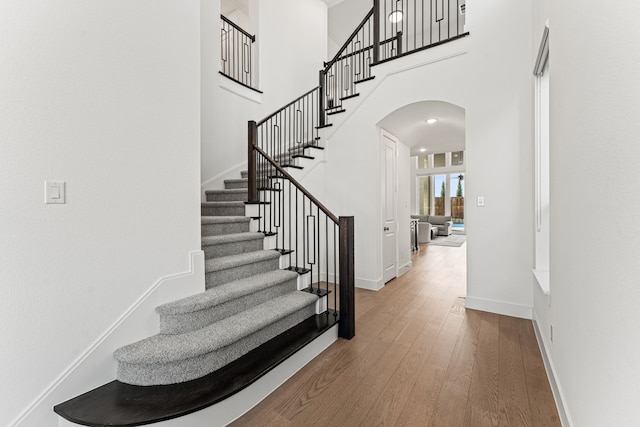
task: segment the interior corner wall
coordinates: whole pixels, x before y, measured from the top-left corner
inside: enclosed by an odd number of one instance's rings
[[[327,5],[321,0],[270,0],[260,7],[259,21],[260,35],[260,72],[261,88],[264,92],[265,115],[273,112],[319,84],[319,72],[327,55]]]
[[[533,265],[533,138],[533,81],[531,73],[533,65],[530,54],[532,20],[521,18],[532,16],[531,2],[512,2],[505,0],[494,0],[489,3],[467,3],[467,14],[473,17],[473,25],[470,29],[468,65],[465,80],[470,94],[466,112],[465,191],[469,209],[465,209],[465,228],[467,235],[467,307],[486,310],[523,318],[532,318],[531,270]],[[476,198],[482,196],[486,202],[483,207],[476,206]]]
[[[374,67],[373,91],[360,97],[362,104],[354,111],[347,107],[346,117],[329,138],[329,160],[325,165],[327,185],[327,206],[338,214],[354,214],[356,224],[356,277],[371,281],[381,279],[381,233],[379,191],[380,174],[376,137],[374,124],[393,111],[411,103],[429,100],[445,101],[466,109],[466,193],[468,200],[474,201],[478,195],[485,197],[485,207],[478,207],[472,202],[465,211],[468,263],[467,300],[474,308],[530,318],[532,305],[531,272],[533,261],[533,231],[531,227],[533,211],[532,87],[530,50],[531,42],[531,22],[522,22],[518,17],[531,16],[531,3],[494,0],[478,4],[468,4],[467,14],[476,14],[471,36]]]
[[[411,202],[411,181],[412,177],[410,173],[411,169],[410,164],[411,159],[409,147],[400,141],[397,145],[397,207],[398,229],[398,259],[397,266],[402,274],[406,269],[411,263],[411,248],[410,223],[409,219],[411,214],[410,206]]]
[[[640,154],[640,129],[637,118],[640,114],[640,80],[636,77],[640,64],[640,56],[628,47],[640,45],[640,33],[637,29],[637,18],[640,14],[640,3],[628,1],[609,8],[602,14],[602,4],[594,2],[565,1],[550,3],[550,111],[551,117],[550,140],[550,221],[550,283],[552,302],[554,338],[548,349],[564,396],[565,408],[573,425],[583,427],[610,425],[629,426],[638,424],[637,404],[640,393],[640,311],[638,307],[640,267],[640,223],[633,218],[640,208],[640,193],[638,189]],[[593,232],[599,225],[601,232]]]
[[[256,39],[257,73],[258,89],[263,92],[256,100],[247,99],[220,86],[220,81],[227,78],[220,75],[220,10],[218,1],[202,1],[202,116],[201,181],[203,190],[221,187],[223,179],[240,178],[239,171],[246,168],[247,144],[247,121],[252,120],[259,121],[299,96],[318,85],[318,73],[326,56],[327,48],[326,4],[320,0],[271,0],[267,2],[252,0],[250,4],[250,20],[256,26],[250,31],[255,31]]]
[[[22,417],[45,391],[160,278],[189,270],[190,252],[199,251],[199,105],[200,89],[199,2],[178,0],[142,0],[134,2],[72,2],[57,0],[35,0],[27,2],[0,2],[0,193],[3,199],[0,214],[0,337],[3,349],[0,370],[0,425],[10,425],[20,417],[24,426],[58,425],[50,404]],[[44,204],[44,180],[66,181],[66,204]],[[113,379],[116,371],[95,373]]]

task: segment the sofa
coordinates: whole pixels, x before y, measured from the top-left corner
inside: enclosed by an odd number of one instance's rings
[[[411,219],[418,219],[418,243],[427,243],[431,241],[432,235],[432,231],[439,236],[447,236],[452,234],[452,227],[453,223],[451,216],[433,215],[411,215]]]

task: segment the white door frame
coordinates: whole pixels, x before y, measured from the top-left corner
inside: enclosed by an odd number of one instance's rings
[[[380,229],[383,233],[381,251],[383,264],[382,268],[383,282],[386,282],[398,276],[398,229],[397,206],[398,188],[397,165],[397,147],[399,140],[393,135],[381,128],[380,129],[380,137],[379,139],[381,159],[381,224]],[[393,165],[394,169],[393,174],[393,190],[394,198],[393,204],[394,230],[391,230],[394,237],[394,246],[393,250],[394,256],[394,266],[393,277],[387,279],[385,268],[385,233],[386,221],[385,214],[386,210],[385,189],[386,180],[385,173],[385,151],[386,143],[385,139],[392,141],[394,145],[393,155],[394,153]]]

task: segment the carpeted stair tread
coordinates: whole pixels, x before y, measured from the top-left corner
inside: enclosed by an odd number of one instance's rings
[[[245,203],[242,201],[208,201],[206,202],[201,202],[201,206],[204,207],[244,207]]]
[[[223,284],[198,294],[160,306],[156,309],[160,316],[160,334],[180,334],[199,329],[278,297],[297,290],[298,275],[294,272],[276,269],[269,272]]]
[[[208,273],[224,270],[249,264],[262,261],[276,259],[280,258],[280,253],[273,250],[264,250],[260,251],[250,252],[205,260],[205,272]]]
[[[227,234],[249,232],[251,227],[250,224],[251,218],[244,216],[201,216],[201,235],[203,236],[222,235]]]
[[[221,235],[213,236],[208,236],[202,237],[202,246],[218,245],[221,244],[238,242],[254,240],[263,240],[265,236],[264,233],[258,232],[245,232],[243,233],[237,233]]]
[[[210,202],[201,202],[201,216],[239,216],[245,214],[245,202],[241,201],[214,201]]]
[[[210,224],[220,224],[241,223],[249,223],[251,220],[251,218],[244,216],[201,216],[201,225]]]
[[[236,188],[238,189],[229,189],[211,190],[207,190],[206,189],[205,194],[242,194],[247,192],[249,190],[241,188]]]
[[[246,178],[242,178],[238,179],[232,179],[224,180],[224,183],[225,189],[232,189],[247,188],[248,186],[248,179]]]
[[[248,189],[244,188],[238,188],[236,189],[212,190],[205,191],[206,201],[248,201]]]
[[[284,281],[293,279],[297,280],[298,274],[294,272],[286,270],[274,270],[260,275],[231,282],[225,284],[191,296],[158,306],[155,310],[161,315],[183,314],[207,309],[219,304],[235,299],[261,289],[273,286]]]
[[[303,292],[295,291],[282,296],[198,330],[179,335],[156,335],[122,347],[115,351],[114,356],[119,362],[152,364],[173,362],[192,358],[202,354],[211,352],[231,344],[235,341],[245,337],[278,320],[310,304],[314,304],[317,299],[315,295]]]

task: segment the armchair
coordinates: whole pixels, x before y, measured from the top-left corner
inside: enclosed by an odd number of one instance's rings
[[[447,236],[452,234],[452,228],[453,222],[450,216],[432,215],[428,216],[424,215],[411,215],[411,219],[418,219],[418,243],[430,243],[432,236]]]

